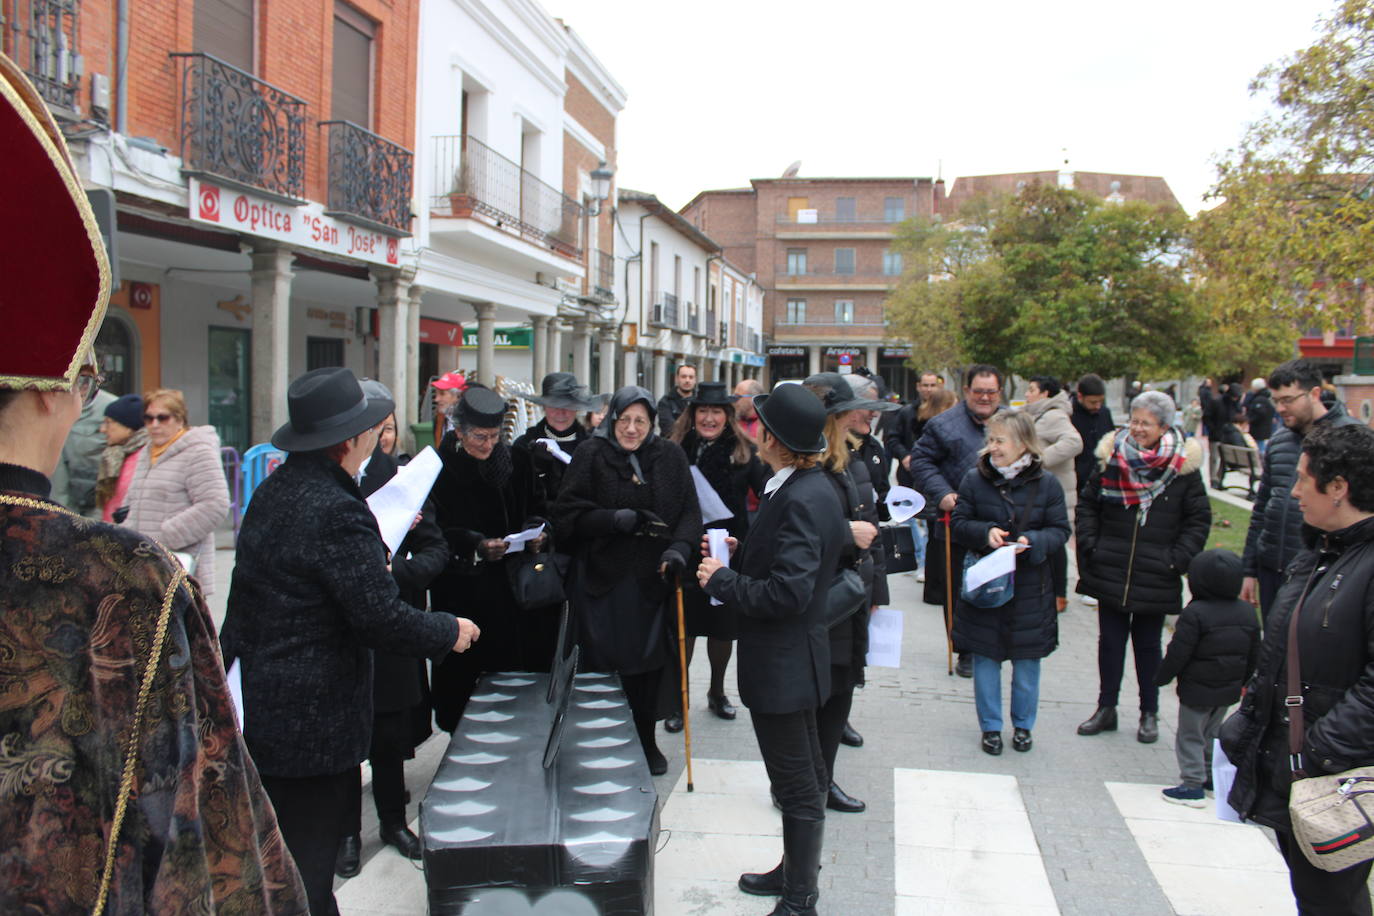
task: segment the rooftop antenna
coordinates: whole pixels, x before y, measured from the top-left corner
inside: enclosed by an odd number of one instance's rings
[[[801,160],[796,160],[783,171],[782,178],[794,178],[798,175],[801,165]]]

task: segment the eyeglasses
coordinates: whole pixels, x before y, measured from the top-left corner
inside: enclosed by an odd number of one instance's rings
[[[483,445],[493,443],[499,440],[500,436],[500,432],[490,433],[476,433],[471,432],[463,434],[463,438],[474,443]]]
[[[89,406],[93,401],[101,386],[105,380],[104,376],[97,373],[83,373],[78,375],[75,388],[83,406]]]
[[[1288,407],[1295,403],[1299,399],[1310,396],[1310,392],[1305,391],[1297,394],[1273,398],[1277,406]]]
[[[154,414],[150,413],[145,413],[143,418],[146,424],[167,423],[174,419],[174,415],[167,413]]]
[[[642,429],[649,428],[650,423],[646,418],[628,417],[618,417],[615,421],[616,427],[632,427]]]
[[[970,393],[976,398],[983,399],[991,399],[1000,396],[1000,390],[996,389],[969,389]]]

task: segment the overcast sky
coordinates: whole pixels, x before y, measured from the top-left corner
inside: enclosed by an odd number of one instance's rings
[[[752,177],[777,177],[797,159],[803,176],[956,176],[1059,168],[1066,147],[1071,169],[1163,176],[1188,210],[1198,210],[1214,176],[1213,158],[1237,142],[1246,126],[1265,106],[1248,93],[1249,80],[1266,65],[1313,43],[1315,19],[1335,9],[1336,0],[1161,0],[1150,3],[1091,0],[981,0],[943,4],[866,0],[692,0],[542,0],[547,10],[576,29],[630,96],[618,124],[619,185],[657,194],[665,203],[679,208],[700,190],[745,186]]]

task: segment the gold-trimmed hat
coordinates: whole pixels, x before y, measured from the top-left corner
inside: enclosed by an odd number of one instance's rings
[[[102,238],[59,128],[37,91],[13,61],[0,52],[0,144],[4,151],[6,187],[0,198],[0,310],[6,330],[7,345],[0,348],[0,389],[62,390],[72,388],[104,318],[109,297],[110,273]]]

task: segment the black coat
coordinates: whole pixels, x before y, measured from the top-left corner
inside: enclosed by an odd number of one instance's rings
[[[1263,471],[1247,532],[1243,561],[1246,576],[1257,576],[1260,568],[1276,572],[1284,570],[1302,548],[1302,517],[1297,500],[1291,495],[1304,436],[1283,424],[1270,437],[1263,461]],[[1357,423],[1338,401],[1315,425],[1340,426]]]
[[[604,437],[592,436],[575,454],[553,513],[556,537],[573,552],[574,561],[568,597],[577,622],[585,670],[608,670],[634,674],[655,670],[668,662],[670,645],[665,604],[670,589],[658,572],[663,552],[672,548],[692,569],[703,531],[701,515],[686,456],[679,445],[658,436],[640,446],[634,455],[647,479],[637,480],[628,456]],[[654,512],[669,527],[667,538],[618,533],[614,526],[615,511],[624,508]]]
[[[1253,673],[1258,655],[1260,631],[1255,606],[1238,599],[1243,577],[1239,558],[1229,551],[1209,550],[1194,557],[1188,575],[1192,599],[1182,612],[1176,624],[1174,634],[1157,675],[1157,684],[1163,686],[1177,676],[1177,693],[1182,703],[1197,707],[1226,707],[1239,700],[1242,687]]]
[[[1115,429],[1113,418],[1109,408],[1105,405],[1095,413],[1088,411],[1075,396],[1072,400],[1071,422],[1081,437],[1083,444],[1082,450],[1075,459],[1076,486],[1079,491],[1086,485],[1097,465],[1097,459],[1094,452],[1095,444]]]
[[[932,512],[939,512],[938,506],[947,494],[956,493],[966,473],[976,465],[985,441],[984,423],[975,417],[963,401],[928,421],[913,451],[910,469],[914,488],[921,492]],[[931,525],[931,539],[943,542],[944,526]]]
[[[1183,468],[1153,502],[1144,525],[1138,523],[1139,507],[1108,504],[1101,499],[1101,465],[1111,454],[1113,437],[1107,435],[1097,446],[1099,465],[1081,493],[1077,506],[1075,531],[1079,573],[1077,592],[1095,597],[1119,611],[1141,614],[1177,614],[1182,610],[1181,581],[1193,557],[1203,549],[1212,525],[1210,504],[1200,471],[1203,462],[1201,447],[1195,439],[1186,440]]]
[[[1017,556],[1012,600],[998,608],[978,608],[956,596],[953,633],[956,649],[997,660],[1045,658],[1058,646],[1057,611],[1048,557],[1065,544],[1071,532],[1062,488],[1055,476],[1044,471],[1037,459],[1010,481],[1005,479],[984,456],[964,477],[959,490],[959,498],[952,515],[951,532],[954,542],[981,556],[989,553],[988,536],[992,526],[1010,532],[1009,541],[1025,535],[1031,546]]]
[[[764,499],[748,537],[738,550],[731,568],[719,569],[706,584],[706,591],[737,611],[739,627],[737,677],[741,701],[755,712],[780,714],[819,708],[830,695],[830,651],[824,612],[829,586],[834,580],[844,545],[851,538],[839,499],[821,468],[796,471],[771,495]]]
[[[881,521],[888,521],[889,513],[885,500],[891,486],[890,462],[886,451],[878,439],[871,435],[866,435],[862,437],[860,446],[856,449],[851,448],[851,463],[857,462],[864,464],[874,491],[874,499],[873,504]]]
[[[549,671],[558,627],[557,608],[529,611],[516,608],[511,587],[512,566],[525,558],[523,553],[493,562],[477,559],[477,545],[484,539],[500,538],[539,524],[546,512],[527,452],[508,448],[512,469],[508,480],[499,488],[481,475],[481,463],[462,450],[453,434],[448,434],[440,450],[442,468],[429,496],[435,508],[435,520],[449,548],[449,561],[430,587],[433,608],[440,610],[458,609],[478,625],[482,635],[468,652],[447,659],[434,667],[432,689],[436,719],[441,727],[451,732],[456,726],[479,674],[494,671]]]
[[[1274,431],[1274,423],[1276,416],[1276,408],[1272,399],[1272,394],[1268,388],[1263,388],[1248,395],[1244,403],[1245,414],[1250,424],[1250,433],[1257,442],[1262,442],[1270,438]]]
[[[688,398],[681,395],[675,387],[658,400],[656,408],[657,420],[661,435],[666,438],[671,432],[678,419],[687,408]]]
[[[737,442],[728,426],[719,438],[708,443],[702,442],[694,431],[689,431],[681,444],[690,464],[698,469],[732,513],[731,519],[712,521],[708,527],[725,527],[732,536],[742,540],[748,531],[748,491],[761,493],[772,472],[757,456],[757,449],[751,443],[749,460],[741,464],[734,463],[732,456]]]
[[[1300,671],[1304,701],[1303,765],[1309,776],[1374,765],[1374,519],[1367,519],[1339,532],[1324,535],[1291,564],[1267,619],[1257,670],[1238,711],[1223,724],[1220,737],[1228,757],[1238,769],[1228,801],[1239,814],[1276,829],[1290,830],[1287,807],[1290,784],[1286,711],[1286,659],[1289,622],[1306,589],[1307,596],[1298,625]]]
[[[511,448],[527,452],[531,459],[535,477],[542,499],[547,506],[552,506],[555,501],[568,465],[551,454],[547,446],[536,442],[539,438],[558,438],[548,428],[546,419],[542,419],[514,441]],[[590,432],[579,423],[574,422],[572,441],[560,442],[561,449],[570,455],[590,436]]]
[[[405,603],[386,567],[385,549],[375,522],[354,481],[334,462],[315,453],[294,453],[256,489],[240,530],[235,566],[221,638],[225,663],[241,660],[246,720],[245,739],[260,771],[270,776],[299,777],[337,774],[357,765],[367,756],[372,729],[372,648],[436,659],[447,657],[458,637],[458,622],[448,614],[425,613]]]
[[[889,414],[890,418],[883,427],[884,444],[889,458],[897,465],[897,483],[903,486],[912,487],[912,478],[910,472],[901,463],[910,453],[919,437],[921,424],[917,421],[920,402],[919,398],[915,398],[898,410]]]

